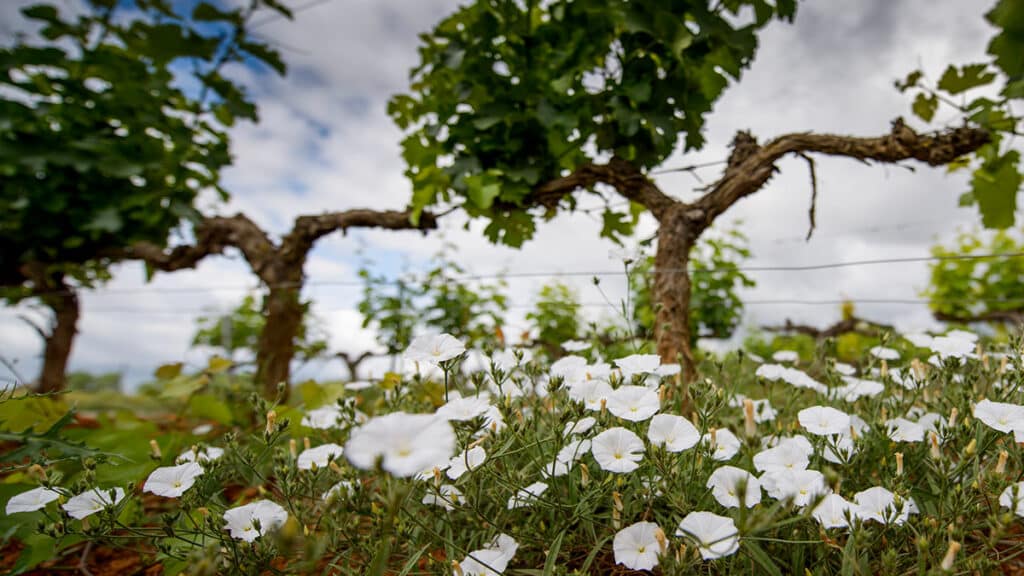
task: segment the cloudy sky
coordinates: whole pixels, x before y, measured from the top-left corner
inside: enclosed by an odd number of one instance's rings
[[[399,149],[400,134],[384,112],[388,96],[405,89],[408,69],[416,63],[417,36],[457,6],[454,0],[292,0],[297,19],[264,21],[256,31],[279,48],[291,69],[285,80],[236,70],[257,97],[262,122],[237,126],[232,133],[236,163],[223,177],[233,197],[228,205],[204,206],[211,212],[244,212],[276,235],[287,231],[296,215],[358,207],[401,209],[410,197]],[[724,159],[733,133],[747,128],[762,140],[782,133],[807,130],[865,135],[885,134],[895,116],[909,116],[909,99],[892,88],[894,80],[919,67],[935,78],[947,63],[980,61],[992,32],[982,16],[992,2],[860,0],[856,2],[802,1],[794,24],[775,22],[761,35],[759,55],[740,83],[731,86],[707,121],[708,146],[699,153],[677,154],[665,163],[666,168]],[[916,165],[913,172],[899,167],[869,166],[845,159],[818,158],[818,228],[812,240],[805,242],[810,189],[806,163],[791,158],[780,163],[781,171],[763,191],[735,206],[723,223],[740,219],[755,254],[749,266],[793,266],[882,258],[927,256],[931,245],[979,222],[974,210],[957,208],[957,198],[966,188],[966,176]],[[476,222],[466,232],[458,215],[443,220],[442,233],[425,238],[415,233],[361,231],[328,237],[317,245],[305,270],[310,283],[305,292],[329,332],[332,349],[356,352],[375,347],[373,332],[359,328],[354,282],[361,249],[389,275],[422,266],[445,240],[459,246],[458,261],[472,273],[614,271],[621,266],[608,256],[614,245],[599,238],[599,215],[576,213],[542,224],[535,239],[518,251],[487,244]],[[83,315],[71,362],[72,369],[125,372],[130,383],[147,378],[158,363],[177,361],[201,364],[208,352],[189,348],[196,316],[228,310],[257,284],[238,254],[208,259],[195,270],[163,275],[146,284],[139,264],[121,264],[108,286],[83,295]],[[805,272],[752,272],[759,286],[748,291],[747,326],[781,323],[785,318],[824,326],[838,319],[838,305],[774,304],[765,300],[915,299],[927,281],[926,263],[864,266]],[[17,316],[31,311],[8,309],[0,312],[0,353],[29,378],[38,370],[41,341]],[[924,305],[860,304],[858,314],[913,330],[934,326]],[[511,334],[524,327],[522,315],[547,277],[510,278]],[[663,190],[681,199],[695,198],[698,182],[688,173],[656,177]],[[572,279],[591,316],[611,313],[588,278]],[[8,39],[25,25],[12,15],[13,2],[0,7],[0,35]],[[297,377],[330,377],[344,374],[339,361],[303,367]],[[623,277],[605,277],[601,285],[613,299],[622,293]],[[654,221],[645,218],[638,237],[651,235]],[[717,166],[699,172],[705,182],[717,177]],[[584,198],[582,206],[596,205],[598,198]]]

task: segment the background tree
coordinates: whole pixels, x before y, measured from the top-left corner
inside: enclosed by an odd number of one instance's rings
[[[1013,112],[1024,97],[1024,4],[1016,0],[999,0],[985,18],[998,30],[988,45],[987,53],[992,57],[991,61],[960,65],[949,64],[937,81],[931,82],[921,70],[916,70],[895,85],[900,90],[915,95],[912,108],[914,114],[926,122],[937,120],[940,112],[950,112],[970,123],[986,130],[990,136],[989,141],[977,148],[972,157],[965,157],[950,165],[951,170],[968,169],[972,171],[970,190],[961,195],[960,204],[964,206],[977,205],[985,228],[1008,228],[1014,224],[1018,195],[1022,181],[1019,150],[1014,147],[1014,138],[1024,133],[1023,118]]]
[[[989,322],[998,325],[1019,325],[1024,323],[1024,255],[1024,243],[1021,239],[1019,230],[1001,230],[993,233],[969,232],[960,234],[950,246],[936,245],[931,253],[940,259],[930,265],[930,284],[924,293],[937,320],[956,323]],[[985,258],[986,254],[1004,254],[1009,256]]]
[[[741,270],[742,263],[752,257],[747,238],[740,230],[738,223],[736,228],[730,228],[719,234],[703,237],[691,253],[693,286],[690,307],[690,345],[695,345],[698,338],[729,339],[743,319],[744,306],[738,291],[742,288],[753,288],[757,283]],[[654,335],[657,303],[652,297],[653,289],[654,257],[645,256],[631,267],[630,284],[634,330],[638,336],[648,339]]]
[[[423,213],[414,225],[408,212],[353,209],[344,211],[297,217],[290,231],[276,243],[268,233],[243,214],[227,217],[204,217],[195,228],[193,242],[166,249],[144,242],[137,243],[124,252],[124,257],[144,260],[152,270],[171,271],[194,267],[206,256],[223,253],[229,247],[238,249],[267,291],[262,311],[265,321],[256,346],[256,379],[265,397],[288,399],[291,365],[304,314],[301,293],[304,282],[304,263],[317,240],[336,231],[346,232],[351,228],[380,228],[394,230],[417,229],[424,231],[436,228],[436,220],[430,213]]]
[[[739,200],[760,190],[777,169],[776,162],[786,155],[819,153],[890,163],[911,159],[944,166],[990,141],[984,129],[965,127],[922,136],[897,119],[889,134],[871,138],[809,133],[787,134],[760,145],[749,132],[737,133],[724,173],[695,201],[685,203],[663,192],[647,174],[674,152],[681,138],[686,150],[703,146],[703,118],[726,87],[751,62],[757,45],[756,32],[775,18],[792,19],[797,5],[790,0],[667,3],[654,0],[597,0],[511,3],[479,0],[459,9],[423,37],[420,63],[412,72],[410,93],[393,97],[388,109],[399,127],[408,132],[402,147],[413,189],[413,210],[437,204],[456,204],[470,216],[490,220],[484,232],[491,241],[518,246],[533,235],[537,218],[549,218],[561,208],[574,209],[577,190],[600,194],[609,187],[631,203],[626,213],[607,205],[602,236],[617,238],[630,233],[634,203],[649,211],[659,223],[652,290],[658,305],[654,326],[658,352],[665,362],[682,361],[687,382],[696,375],[690,344],[690,252],[702,233]]]
[[[238,306],[228,313],[218,316],[204,316],[197,319],[197,329],[192,341],[192,346],[205,346],[221,352],[235,366],[240,364],[237,354],[242,353],[249,357],[255,357],[258,347],[260,337],[264,329],[266,321],[262,313],[265,306],[262,302],[266,296],[262,295],[260,303],[253,294],[245,296]],[[303,316],[296,334],[295,354],[301,362],[306,362],[324,354],[327,349],[326,335],[319,322],[312,314],[309,301],[300,302]]]
[[[427,331],[452,334],[472,348],[493,350],[504,346],[503,326],[507,310],[506,283],[500,276],[493,281],[466,278],[466,271],[454,259],[455,246],[446,243],[432,259],[428,268],[420,273],[406,273],[393,280],[371,273],[367,264],[360,269],[359,274],[364,281],[363,295],[357,307],[363,316],[363,328],[372,327],[376,330],[378,341],[392,357],[392,371],[397,359],[418,332]]]
[[[550,358],[557,358],[563,355],[562,345],[567,341],[580,338],[583,327],[581,312],[582,308],[577,292],[569,285],[556,281],[544,285],[540,288],[533,309],[526,314],[530,329],[536,336],[534,340]]]
[[[37,296],[53,313],[52,328],[45,333],[44,362],[37,389],[47,392],[61,389],[79,314],[76,289],[105,280],[116,250],[142,240],[163,246],[172,230],[196,216],[192,203],[202,191],[213,190],[226,197],[219,183],[219,171],[231,161],[226,127],[241,119],[256,120],[256,108],[240,85],[224,76],[222,68],[232,63],[269,66],[281,74],[286,70],[277,53],[246,30],[251,17],[263,8],[286,17],[291,13],[275,0],[252,0],[233,10],[212,2],[176,3],[159,0],[88,0],[81,14],[69,17],[52,4],[39,4],[22,10],[26,17],[42,25],[39,35],[0,50],[0,284],[3,297],[10,303]]]

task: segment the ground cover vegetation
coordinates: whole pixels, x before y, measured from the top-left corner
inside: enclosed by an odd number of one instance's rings
[[[925,133],[896,118],[889,134],[870,137],[795,132],[760,144],[749,132],[737,133],[722,173],[695,202],[683,202],[657,187],[652,174],[677,147],[701,148],[704,116],[755,57],[758,30],[797,17],[795,1],[468,2],[425,35],[408,91],[390,100],[413,190],[409,207],[302,215],[277,239],[244,214],[213,217],[195,211],[201,190],[221,191],[218,172],[230,162],[227,128],[236,120],[257,118],[255,103],[220,71],[231,64],[286,69],[278,54],[248,33],[248,20],[259,10],[290,17],[289,8],[274,0],[252,0],[233,10],[200,0],[187,13],[162,0],[90,1],[79,16],[43,4],[25,10],[41,27],[40,38],[1,50],[0,142],[0,282],[9,303],[33,297],[53,311],[51,326],[37,326],[47,348],[37,391],[8,387],[0,397],[0,565],[10,573],[161,574],[778,574],[1019,573],[1023,570],[1024,462],[1018,445],[1024,438],[1018,260],[997,256],[1021,252],[1012,232],[964,236],[952,247],[936,247],[929,297],[936,317],[953,324],[944,332],[905,334],[855,316],[852,305],[826,330],[787,323],[773,339],[754,336],[738,351],[718,356],[695,349],[699,338],[729,336],[742,320],[741,288],[752,285],[740,266],[751,250],[740,230],[709,232],[731,205],[763,188],[784,155],[803,156],[811,172],[810,236],[814,232],[815,153],[890,164],[912,160],[973,174],[960,204],[978,206],[984,227],[1010,229],[1021,179],[1014,104],[1024,96],[1024,5],[998,0],[986,16],[995,31],[984,62],[949,65],[934,82],[921,70],[895,82],[926,124],[945,108],[962,124]],[[317,240],[337,231],[368,227],[426,232],[453,210],[488,221],[487,239],[517,247],[558,210],[574,210],[581,192],[604,200],[603,235],[624,243],[645,210],[658,220],[658,235],[622,257],[629,295],[602,321],[585,318],[570,286],[544,285],[522,335],[505,335],[505,284],[475,280],[446,252],[423,274],[388,280],[366,267],[360,311],[392,359],[389,372],[369,379],[356,376],[369,351],[329,351],[302,296],[304,262]],[[204,318],[194,344],[220,349],[205,366],[162,365],[136,395],[123,395],[117,375],[64,375],[78,316],[77,291],[106,280],[113,262],[139,258],[152,273],[180,270],[230,249],[240,251],[262,284],[261,298],[249,297],[227,316]],[[294,362],[327,354],[344,360],[352,377],[342,382],[292,382]]]

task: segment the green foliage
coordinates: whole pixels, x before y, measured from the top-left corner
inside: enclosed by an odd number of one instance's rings
[[[122,381],[122,374],[118,372],[110,372],[99,374],[95,374],[82,371],[76,371],[67,375],[67,389],[71,391],[76,391],[93,393],[100,392],[117,392],[121,391]]]
[[[1024,96],[1024,5],[1016,0],[999,0],[985,18],[999,30],[988,45],[989,62],[961,65],[949,64],[935,84],[929,84],[920,70],[912,72],[903,80],[895,83],[897,89],[916,93],[912,106],[913,113],[927,123],[932,122],[941,106],[949,107],[963,119],[989,131],[992,141],[975,152],[972,158],[950,164],[950,171],[966,168],[972,168],[971,189],[960,197],[961,206],[977,205],[985,228],[1005,229],[1014,225],[1017,198],[1022,182],[1019,151],[1012,149],[1013,137],[1022,133],[1022,118],[1014,113]],[[966,96],[973,91],[984,90],[991,94],[992,88],[1001,86],[997,97]]]
[[[702,237],[691,253],[691,287],[690,322],[692,345],[699,338],[728,339],[743,320],[743,303],[739,296],[739,289],[755,287],[757,283],[741,270],[742,263],[751,257],[747,237],[741,232],[738,224],[718,235],[709,234]],[[641,259],[632,266],[630,277],[630,291],[633,304],[633,321],[639,335],[653,335],[655,326],[656,310],[653,295],[654,269],[654,257],[648,256]]]
[[[756,32],[773,18],[792,19],[796,2],[755,0],[667,2],[656,0],[558,0],[553,2],[478,0],[459,9],[422,37],[419,65],[412,71],[410,93],[393,97],[387,111],[407,135],[401,146],[413,187],[412,206],[416,214],[437,203],[458,203],[469,216],[489,219],[485,234],[493,242],[517,246],[532,237],[536,225],[531,190],[602,155],[614,154],[643,169],[658,165],[676,149],[681,137],[687,150],[702,147],[704,117],[727,86],[752,61],[757,45]],[[634,215],[607,208],[602,235],[615,239],[631,233]]]
[[[970,318],[996,312],[1024,311],[1024,297],[1021,292],[1021,280],[1024,276],[1024,258],[1019,257],[987,258],[959,258],[965,256],[984,254],[1016,254],[1024,252],[1024,242],[1021,238],[1020,231],[1001,230],[993,233],[969,232],[960,234],[951,246],[935,245],[932,250],[933,256],[945,258],[930,264],[930,283],[924,294],[930,301],[929,306],[935,312],[961,318]]]
[[[551,356],[561,356],[561,347],[563,343],[580,337],[582,325],[580,297],[571,286],[557,281],[543,285],[537,296],[534,308],[525,315],[532,332],[536,332],[536,343]]]
[[[228,314],[214,317],[204,316],[197,319],[197,329],[192,341],[193,346],[206,346],[223,352],[229,360],[235,361],[235,355],[240,352],[255,356],[260,336],[265,326],[264,305],[257,302],[256,297],[250,294],[246,296],[238,306]],[[302,321],[296,334],[295,347],[296,356],[305,362],[324,353],[327,349],[326,334],[319,322],[310,311],[311,302],[302,302]]]
[[[474,347],[485,349],[496,349],[504,346],[504,337],[501,331],[507,309],[507,299],[504,292],[507,286],[503,278],[490,282],[464,280],[465,270],[451,256],[455,246],[445,245],[433,258],[428,269],[419,275],[405,275],[393,280],[371,273],[367,264],[358,272],[364,283],[363,294],[357,308],[363,316],[363,328],[375,326],[380,344],[386,347],[390,355],[404,352],[418,330],[450,334]]]
[[[64,564],[41,566],[49,574],[78,562],[84,540],[97,557],[112,548],[138,551],[146,565],[157,563],[166,571],[236,575],[269,573],[302,574],[323,572],[324,558],[338,572],[363,574],[372,561],[382,573],[452,574],[454,560],[469,570],[467,555],[486,546],[498,534],[508,534],[519,546],[502,561],[507,574],[625,574],[624,554],[615,555],[615,535],[638,521],[655,522],[662,532],[652,546],[666,545],[653,574],[886,574],[999,573],[1024,547],[1017,537],[1022,514],[999,496],[1018,481],[1024,461],[1010,434],[990,427],[980,409],[979,398],[1021,406],[1023,374],[980,359],[927,365],[925,350],[888,364],[888,373],[870,377],[885,385],[878,395],[848,400],[756,376],[752,365],[737,355],[705,363],[693,390],[697,402],[692,446],[671,451],[652,438],[653,422],[616,416],[612,401],[589,410],[568,395],[572,385],[550,386],[544,365],[532,362],[501,374],[502,385],[526,392],[494,400],[485,416],[450,423],[454,455],[471,446],[485,450],[485,459],[460,475],[439,467],[436,479],[393,476],[382,462],[356,465],[357,406],[371,418],[399,412],[422,414],[434,412],[428,379],[395,377],[387,395],[380,388],[334,394],[339,424],[322,430],[298,425],[306,411],[256,401],[239,403],[259,417],[255,423],[216,428],[199,436],[167,426],[196,424],[193,413],[155,424],[124,413],[101,412],[93,428],[62,429],[56,437],[103,451],[117,445],[131,461],[88,456],[10,474],[0,486],[0,502],[40,484],[62,490],[66,499],[49,503],[40,511],[0,517],[0,528],[25,546],[16,562],[25,567],[53,558]],[[869,490],[885,489],[894,502],[881,520],[865,515],[883,504],[851,510],[849,527],[825,527],[814,515],[821,495],[799,502],[807,490],[786,497],[758,488],[758,503],[736,508],[723,490],[709,489],[709,481],[724,465],[754,472],[756,456],[783,439],[807,444],[806,461],[789,466],[821,472],[821,484],[850,503]],[[191,447],[224,449],[220,459],[202,462],[203,473],[178,497],[157,497],[138,490],[156,466],[168,466]],[[734,549],[715,559],[702,559],[695,540],[675,533],[680,520],[698,510],[731,519],[739,537]],[[825,456],[836,438],[813,433],[800,411],[811,406],[830,406],[865,422],[849,439],[851,454],[838,460]],[[231,538],[224,513],[254,500],[270,500],[288,516],[278,527],[259,526],[253,543]],[[69,497],[95,487],[125,489],[125,500],[82,521],[70,517],[59,508]],[[819,345],[796,368],[831,390],[846,384],[831,367],[834,359]],[[605,432],[636,434],[635,470],[616,469]],[[296,455],[306,440],[312,448],[332,443],[346,448],[330,465],[300,469]],[[449,386],[466,397],[474,394],[489,376],[450,367]],[[738,394],[768,403],[775,412],[747,430]],[[887,430],[889,418],[906,418],[921,428],[921,439],[894,439]],[[383,451],[409,433],[397,424],[379,436],[359,440]],[[741,437],[728,457],[697,437],[722,438],[727,430]],[[916,365],[923,366],[918,388],[906,389],[892,375]],[[409,458],[433,451],[435,439],[407,438]],[[1020,366],[1020,341],[1004,348],[982,347]],[[563,449],[584,440],[591,448],[563,452],[564,473],[545,474]],[[594,420],[589,431],[568,435],[566,426],[587,416]],[[516,495],[536,481],[545,489],[534,498]],[[863,358],[861,378],[881,365],[877,359]],[[788,484],[789,470],[762,480]],[[151,456],[148,439],[153,439],[163,452]],[[661,413],[672,414],[672,403],[662,400]],[[956,542],[960,552],[947,557],[950,542]],[[308,385],[310,397],[328,395]],[[531,392],[547,385],[544,396]]]
[[[247,7],[223,10],[212,2],[176,3],[163,0],[134,0],[127,2],[91,0],[82,14],[70,17],[53,5],[41,4],[24,9],[24,15],[42,25],[41,36],[0,49],[0,189],[0,278],[5,287],[22,283],[21,265],[33,261],[65,270],[84,283],[100,279],[108,258],[122,247],[141,240],[165,245],[170,231],[197,214],[192,203],[203,190],[214,190],[227,197],[219,182],[219,171],[231,162],[226,128],[239,119],[256,120],[256,109],[241,86],[223,75],[225,65],[263,63],[279,71],[285,70],[276,52],[250,35],[245,27],[254,10],[271,4],[260,0]],[[193,13],[183,12],[186,4],[196,5]]]

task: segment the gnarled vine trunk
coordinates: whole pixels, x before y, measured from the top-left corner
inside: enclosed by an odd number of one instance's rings
[[[259,338],[256,355],[256,381],[263,387],[263,395],[268,398],[276,397],[279,384],[284,383],[282,402],[288,399],[291,360],[294,356],[295,343],[302,321],[303,312],[298,288],[290,286],[284,287],[271,287],[265,301],[265,324]]]
[[[61,275],[57,275],[52,281],[45,284],[50,291],[41,297],[42,302],[53,312],[53,318],[49,332],[41,334],[44,340],[43,362],[36,389],[40,393],[52,393],[62,391],[66,384],[66,372],[77,328],[77,324],[80,314],[79,299],[74,289],[66,283]]]
[[[653,299],[656,309],[656,318],[654,330],[658,353],[663,363],[680,363],[682,370],[681,387],[678,391],[680,404],[685,414],[691,407],[688,384],[696,378],[696,368],[691,346],[690,306],[691,294],[691,282],[688,268],[690,253],[699,235],[699,230],[690,224],[681,205],[677,205],[666,211],[660,222],[654,268]]]

